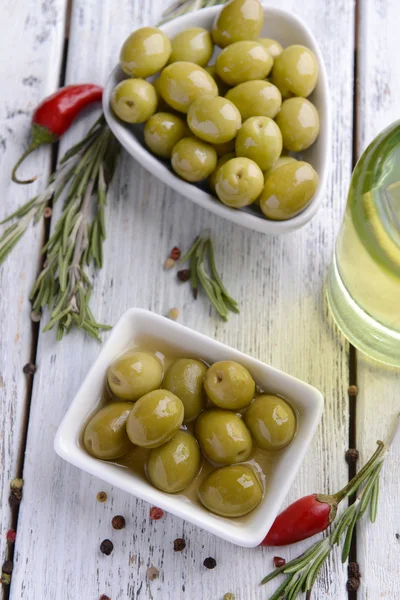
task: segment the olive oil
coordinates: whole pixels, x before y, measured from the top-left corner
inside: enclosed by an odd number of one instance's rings
[[[339,327],[352,344],[373,358],[393,366],[400,366],[400,121],[385,130],[371,143],[358,162],[352,177],[343,223],[338,237],[334,259],[327,281],[327,298],[333,317]]]

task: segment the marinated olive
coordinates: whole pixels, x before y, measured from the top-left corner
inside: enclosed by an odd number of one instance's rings
[[[215,170],[212,172],[208,179],[208,181],[213,192],[215,192],[215,188],[217,175],[219,168],[225,164],[228,161],[236,156],[234,152],[227,154],[220,157],[217,162]]]
[[[231,159],[221,166],[216,173],[215,188],[218,198],[225,204],[234,208],[240,208],[251,204],[255,201],[262,191],[263,187],[263,175],[261,170],[255,162],[245,157]]]
[[[193,63],[182,61],[169,64],[162,72],[160,76],[160,88],[162,96],[167,103],[175,109],[183,113],[187,113],[192,102],[203,95],[207,95],[218,96],[218,88],[216,82],[203,68]]]
[[[235,140],[233,139],[229,141],[228,142],[216,144],[212,144],[217,154],[218,159],[219,158],[235,152]]]
[[[195,428],[195,434],[205,456],[212,462],[223,465],[242,462],[248,459],[252,450],[252,441],[250,433],[243,420],[234,413],[230,411],[216,409],[204,411],[197,420]]]
[[[312,103],[304,98],[291,98],[283,102],[281,109],[276,118],[276,122],[281,130],[284,147],[289,151],[300,152],[310,147],[315,141],[318,136],[320,127],[318,111]]]
[[[153,485],[164,492],[171,493],[175,493],[183,490],[190,484],[199,472],[201,461],[201,454],[197,441],[190,433],[183,431],[178,431],[171,440],[159,447],[151,450],[148,457],[146,468],[148,477]]]
[[[231,86],[235,86],[241,83],[252,80],[263,80],[269,73],[273,63],[273,59],[265,47],[257,42],[247,41],[241,41],[233,44],[224,49],[217,58],[216,63],[216,71],[218,76],[226,83]]]
[[[229,86],[219,78],[216,72],[216,68],[215,64],[213,65],[209,65],[204,67],[204,68],[216,82],[218,88],[218,92],[219,96],[225,96],[226,92],[229,90]]]
[[[158,101],[156,92],[154,86],[150,83],[142,79],[127,79],[119,83],[113,91],[111,98],[111,105],[114,112],[121,120],[130,123],[140,123],[146,121],[156,110]]]
[[[274,121],[267,117],[251,117],[245,121],[238,134],[236,140],[235,148],[237,156],[244,157],[252,160],[263,170],[270,168],[279,157],[282,150],[282,137],[280,129]]]
[[[318,186],[319,181],[318,176],[310,164],[302,161],[295,161],[284,165],[273,171],[266,180],[263,191],[260,197],[260,207],[265,216],[273,220],[284,220],[292,218],[304,209],[312,199]]]
[[[189,127],[193,133],[199,138],[211,143],[218,144],[225,143],[235,138],[237,132],[241,125],[241,118],[240,113],[234,104],[225,98],[209,96],[206,95],[199,98],[192,103],[189,109],[187,118]]]
[[[157,77],[157,78],[152,81],[152,84],[155,89],[157,96],[157,112],[164,112],[171,113],[172,107],[168,105],[166,101],[163,98],[161,94],[160,81],[160,76]]]
[[[159,112],[154,115],[146,122],[144,130],[144,136],[145,142],[149,149],[155,154],[164,158],[170,158],[172,153],[173,147],[184,137],[188,135],[189,131],[185,121],[180,117],[171,113]]]
[[[305,97],[310,96],[316,85],[318,77],[318,65],[317,60],[313,52],[304,46],[298,45],[291,45],[286,48],[275,60],[272,72],[272,81],[280,90],[284,99],[293,95]]]
[[[116,396],[125,400],[135,401],[142,396],[147,393],[158,388],[161,384],[163,376],[163,367],[160,361],[154,354],[147,352],[131,351],[118,358],[115,362],[110,365],[108,369],[108,383],[111,390]]]
[[[97,458],[105,460],[112,460],[123,456],[134,448],[126,432],[126,422],[133,406],[133,404],[125,402],[116,402],[106,406],[98,411],[90,420],[85,429],[83,438],[83,442],[86,449],[91,455]]]
[[[277,41],[273,39],[269,38],[258,38],[258,40],[257,41],[267,48],[271,55],[274,61],[283,52],[283,48],[281,44]]]
[[[171,159],[171,163],[174,170],[179,176],[188,181],[193,182],[200,181],[207,178],[214,170],[216,166],[217,158],[216,152],[212,146],[200,140],[193,138],[183,138],[173,148]]]
[[[130,439],[136,445],[147,448],[155,448],[160,446],[168,441],[173,437],[180,427],[183,421],[184,411],[184,407],[180,399],[168,390],[159,389],[148,393],[141,397],[134,405],[128,419],[126,426],[127,432]]]
[[[186,61],[203,66],[207,64],[213,53],[213,42],[210,34],[206,29],[193,27],[185,30],[176,35],[171,41],[172,50],[169,62]]]
[[[292,440],[295,434],[296,428],[296,419],[295,414],[291,406],[284,400],[278,396],[265,394],[259,396],[251,403],[246,412],[245,417],[246,423],[250,430],[258,446],[267,450],[280,450],[289,444]]]
[[[251,117],[262,116],[268,117],[273,119],[279,111],[282,103],[282,99],[281,94],[276,86],[266,81],[258,80],[253,80],[238,85],[227,92],[226,96],[238,109],[244,122]]]
[[[248,405],[254,397],[255,389],[255,383],[249,371],[242,365],[234,361],[220,361],[215,363],[209,368],[205,378],[205,390],[209,399],[217,406],[224,409],[240,410]]]
[[[264,15],[262,7],[258,0],[232,0],[219,12],[214,22],[212,29],[212,36],[215,43],[222,48],[227,46],[232,43],[244,40],[256,40],[260,33],[264,22]]]
[[[277,160],[271,167],[264,172],[264,184],[267,179],[271,173],[280,167],[286,164],[296,162],[296,159],[292,157],[288,156],[282,156],[277,159]]]
[[[182,358],[174,361],[167,371],[163,383],[163,387],[178,396],[184,405],[184,421],[189,422],[196,418],[205,407],[207,399],[203,387],[204,378],[208,368],[204,363],[198,360]]]
[[[167,63],[171,53],[171,44],[167,36],[160,29],[153,27],[144,27],[135,31],[127,38],[122,47],[120,55],[120,65],[124,72],[131,76],[145,78],[150,76],[156,73],[164,67]]]
[[[200,486],[198,495],[201,502],[207,509],[216,514],[226,517],[238,517],[246,515],[255,508],[260,502],[262,498],[262,488],[259,480],[252,468],[244,465],[233,465],[220,468],[210,473]]]

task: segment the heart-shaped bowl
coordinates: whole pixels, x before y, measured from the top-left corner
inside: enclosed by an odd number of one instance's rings
[[[256,547],[264,538],[272,524],[304,458],[320,420],[323,409],[323,398],[321,393],[312,386],[217,341],[163,317],[141,309],[129,309],[119,320],[81,386],[58,430],[55,440],[55,450],[66,461],[114,486],[201,527],[220,537],[243,547]],[[251,513],[242,518],[225,518],[209,512],[197,501],[190,500],[181,494],[169,494],[153,487],[145,477],[127,468],[109,461],[98,460],[87,453],[82,442],[83,429],[88,420],[99,408],[99,401],[103,393],[108,366],[129,347],[143,348],[151,341],[154,347],[174,349],[174,356],[199,358],[209,363],[224,360],[237,361],[248,369],[258,384],[269,393],[281,395],[289,401],[297,414],[297,430],[293,441],[276,455],[274,467],[269,475],[263,499]]]
[[[119,82],[127,77],[118,65],[112,72],[105,87],[103,98],[103,108],[106,120],[113,133],[130,155],[134,158],[153,175],[190,200],[206,209],[231,221],[253,230],[265,233],[288,233],[300,228],[310,221],[320,206],[329,170],[331,139],[331,113],[328,81],[323,58],[318,45],[312,33],[300,18],[284,10],[263,6],[265,18],[261,36],[276,39],[284,46],[299,44],[306,46],[312,50],[316,56],[319,66],[319,77],[317,85],[309,99],[316,107],[320,116],[320,134],[313,146],[301,154],[301,158],[311,164],[319,175],[319,187],[313,199],[301,213],[286,221],[273,221],[265,218],[257,206],[251,206],[240,210],[231,208],[225,205],[209,192],[207,181],[196,185],[184,181],[173,172],[169,161],[164,161],[151,154],[144,144],[143,125],[130,125],[119,120],[112,111],[110,101],[113,89]],[[178,33],[190,27],[200,27],[211,30],[214,19],[221,9],[221,5],[192,12],[172,20],[160,27],[171,39]],[[216,47],[215,56],[221,51]]]

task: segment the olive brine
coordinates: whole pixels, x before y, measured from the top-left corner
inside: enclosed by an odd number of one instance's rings
[[[262,461],[253,460],[256,454],[276,454],[291,442],[296,432],[296,415],[290,404],[281,397],[267,393],[258,387],[248,369],[234,361],[220,361],[210,365],[193,358],[176,358],[168,360],[160,352],[132,349],[116,359],[108,368],[105,393],[106,403],[91,418],[83,431],[83,445],[94,458],[123,463],[124,457],[130,456],[128,463],[132,468],[140,453],[145,452],[144,474],[154,487],[168,493],[183,493],[193,484],[198,501],[211,512],[226,517],[241,517],[253,510],[261,500],[264,492],[266,473],[258,466]]]
[[[184,180],[195,183],[208,179],[211,191],[227,206],[238,209],[254,204],[259,206],[263,215],[270,220],[287,220],[300,213],[311,202],[319,183],[318,175],[310,164],[287,154],[301,152],[309,148],[318,137],[320,126],[317,109],[307,98],[314,91],[318,77],[318,62],[312,50],[297,44],[284,48],[274,39],[259,37],[264,23],[264,13],[259,0],[232,0],[218,13],[211,31],[195,27],[180,32],[171,40],[157,27],[144,27],[132,33],[123,44],[120,55],[120,66],[129,79],[122,80],[113,91],[111,102],[114,113],[126,123],[144,123],[144,141],[149,150],[161,159],[170,159],[173,170]],[[222,49],[214,63],[210,64],[216,45]]]

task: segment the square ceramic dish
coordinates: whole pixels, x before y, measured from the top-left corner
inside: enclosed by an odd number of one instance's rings
[[[119,320],[79,390],[57,432],[54,445],[57,453],[68,462],[129,493],[199,526],[220,537],[238,545],[246,547],[256,546],[263,540],[279,510],[305,455],[321,417],[323,409],[323,397],[318,390],[305,383],[221,343],[156,314],[140,309],[129,309]],[[103,390],[107,368],[114,359],[139,339],[149,337],[167,343],[184,355],[192,356],[211,362],[222,360],[234,360],[246,366],[259,384],[270,392],[280,394],[291,402],[298,415],[298,427],[296,435],[291,443],[279,456],[262,501],[258,507],[243,519],[232,519],[220,517],[193,503],[183,496],[167,494],[153,487],[148,481],[120,466],[93,458],[83,448],[80,441],[84,424],[96,408]]]
[[[239,210],[226,206],[210,193],[206,182],[196,185],[187,182],[178,177],[172,170],[169,161],[164,161],[151,154],[144,145],[143,132],[143,125],[134,126],[121,121],[115,116],[110,107],[110,100],[113,89],[119,82],[127,77],[118,66],[112,71],[105,88],[103,98],[103,108],[106,119],[112,131],[130,155],[134,158],[153,175],[193,202],[222,217],[253,230],[265,233],[287,233],[300,228],[310,221],[320,206],[327,178],[330,161],[331,133],[331,120],[330,99],[327,76],[323,59],[315,38],[301,19],[286,11],[270,7],[264,6],[265,21],[261,36],[277,39],[282,45],[301,44],[310,48],[316,55],[319,65],[319,78],[316,88],[309,98],[318,109],[321,123],[319,136],[315,144],[301,155],[304,160],[310,162],[318,174],[320,181],[317,193],[303,212],[288,221],[273,221],[265,219],[256,207],[249,207]],[[221,6],[215,6],[190,13],[172,20],[160,27],[171,38],[181,31],[190,27],[200,27],[211,30],[215,16],[221,10]],[[218,48],[215,54],[220,53]]]

